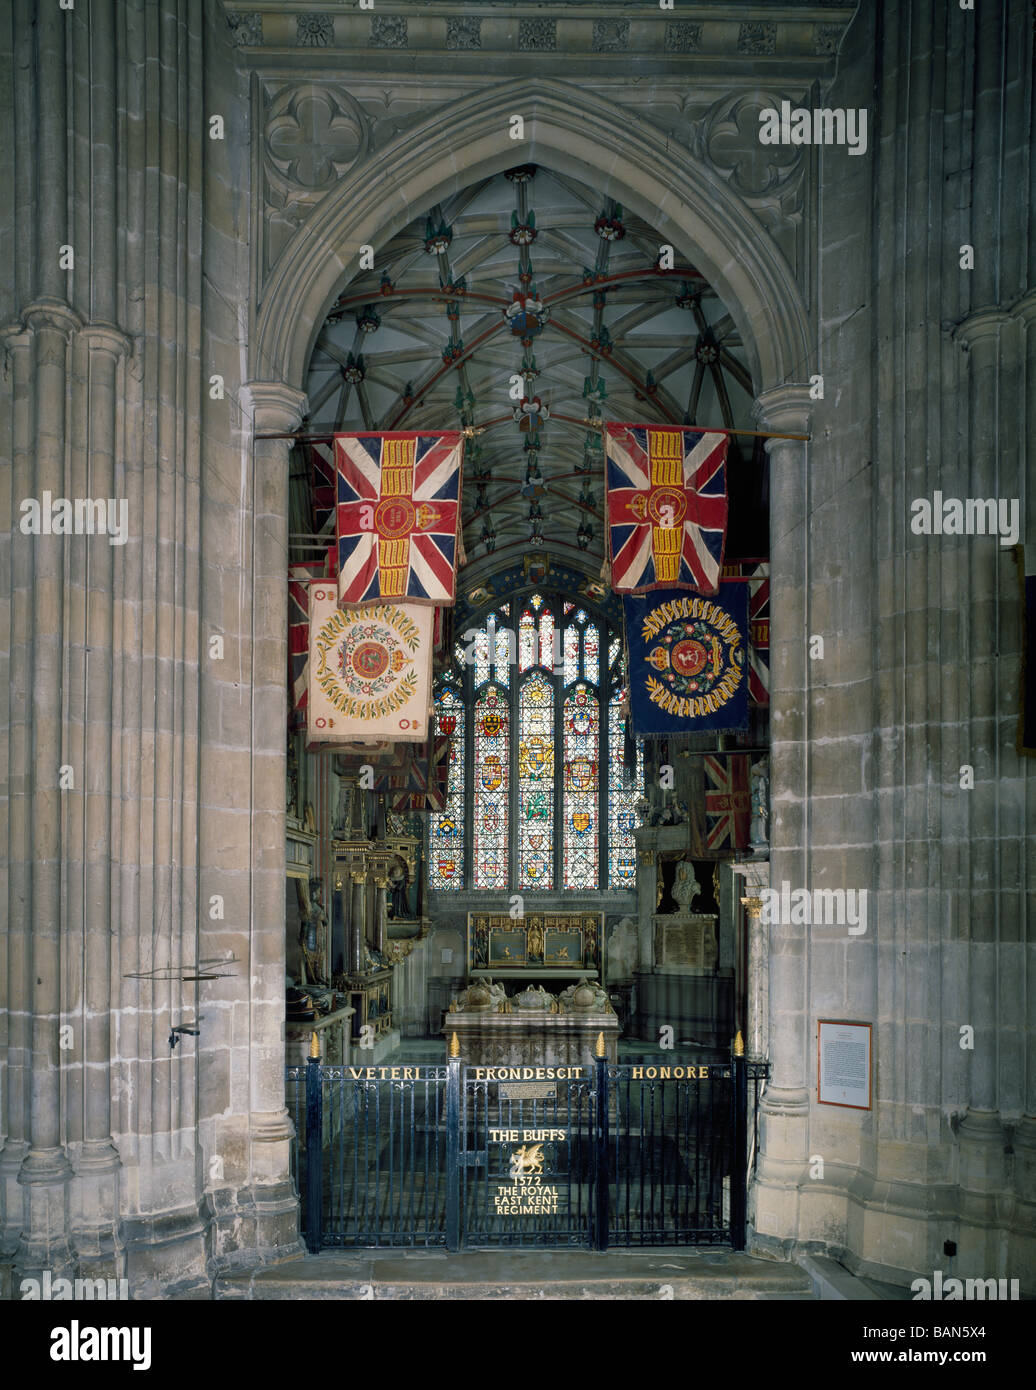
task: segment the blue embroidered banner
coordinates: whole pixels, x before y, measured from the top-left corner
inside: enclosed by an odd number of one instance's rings
[[[632,725],[637,737],[666,736],[709,731],[742,731],[748,728],[748,586],[743,583],[723,583],[717,598],[708,598],[680,590],[664,590],[641,596],[623,596],[628,651]]]

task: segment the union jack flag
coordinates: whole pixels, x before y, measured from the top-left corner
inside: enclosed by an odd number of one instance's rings
[[[743,755],[712,755],[704,757],[705,787],[705,847],[710,852],[722,849],[742,850],[748,847],[750,830],[751,804],[748,772],[749,756]]]
[[[455,596],[463,441],[459,431],[437,434],[395,433],[334,436],[337,479],[336,512],[340,608],[401,599],[416,603],[453,604]]]
[[[330,442],[312,442],[306,449],[306,458],[310,487],[312,531],[319,535],[328,523],[332,521],[335,504],[335,462],[333,448]]]
[[[768,706],[770,702],[769,648],[770,644],[770,582],[768,562],[752,560],[723,565],[723,579],[747,579],[749,591],[749,695],[757,705]]]
[[[610,423],[606,427],[608,514],[611,550],[611,585],[615,592],[642,593],[664,587],[689,587],[706,596],[718,592],[728,510],[725,475],[728,435],[694,429],[645,427]]]
[[[389,793],[389,805],[397,812],[432,809],[441,812],[445,807],[451,745],[451,735],[435,733],[431,741],[413,745],[399,745],[396,756],[374,777],[374,791]]]
[[[311,579],[334,578],[335,549],[332,545],[324,559],[296,564],[289,567],[288,578],[288,615],[289,683],[292,705],[292,724],[304,725],[308,694],[309,629],[309,603],[308,586]]]

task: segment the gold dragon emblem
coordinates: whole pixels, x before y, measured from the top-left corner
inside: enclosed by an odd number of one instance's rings
[[[523,1145],[514,1151],[510,1160],[511,1175],[515,1177],[522,1175],[529,1175],[542,1173],[544,1163],[542,1143],[532,1145]]]

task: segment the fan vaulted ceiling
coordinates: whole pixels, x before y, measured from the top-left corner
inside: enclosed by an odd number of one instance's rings
[[[603,420],[750,428],[752,384],[738,330],[717,295],[679,250],[659,261],[664,239],[646,222],[569,178],[529,164],[481,181],[417,219],[374,254],[374,267],[353,279],[332,309],[316,339],[307,382],[309,415],[303,427],[315,450],[327,449],[320,436],[355,430],[466,429],[463,505],[464,543],[470,567],[513,563],[529,549],[545,550],[596,574],[604,558]],[[732,499],[747,488],[744,510],[760,510],[766,467],[732,440],[730,467]],[[330,536],[334,522],[300,494],[312,473],[293,469],[293,550],[313,525]]]

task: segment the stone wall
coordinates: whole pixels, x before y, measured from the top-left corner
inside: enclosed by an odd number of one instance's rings
[[[197,0],[120,4],[105,0],[67,10],[24,2],[13,6],[13,87],[4,91],[16,197],[3,207],[3,241],[15,254],[14,296],[4,303],[3,449],[12,486],[3,490],[0,535],[5,714],[4,773],[16,813],[4,820],[7,855],[3,1037],[7,1064],[0,1157],[3,1251],[18,1272],[128,1276],[133,1294],[207,1288],[212,1262],[245,1245],[259,1251],[297,1248],[297,1215],[287,1173],[288,1127],[283,1094],[283,821],[263,820],[256,807],[284,806],[284,455],[245,445],[257,408],[289,427],[298,419],[299,394],[243,390],[242,347],[248,336],[249,106],[221,10]],[[55,497],[126,499],[128,541],[115,547],[103,536],[28,536],[15,529],[21,501],[47,491]],[[225,139],[209,139],[211,114],[225,114]],[[200,1027],[170,1048],[172,1028]],[[197,979],[206,958],[221,980]],[[209,381],[224,376],[223,400]]]
[[[821,148],[817,371],[824,375],[824,399],[815,403],[801,518],[796,524],[802,627],[781,632],[799,666],[775,696],[772,884],[868,888],[867,933],[850,936],[844,927],[772,927],[770,1008],[774,1078],[767,1101],[755,1220],[759,1246],[817,1243],[871,1272],[897,1279],[939,1268],[966,1276],[1036,1278],[1033,1211],[1034,1075],[1031,1032],[1033,859],[1027,852],[1036,794],[1032,766],[1015,752],[1020,625],[1015,557],[992,536],[915,536],[910,527],[912,500],[931,496],[1019,498],[1033,540],[1032,457],[1024,432],[1036,390],[1032,320],[1032,17],[1021,3],[975,9],[891,3],[861,9],[843,45],[840,75],[823,93],[825,105],[870,108],[872,148],[865,159]],[[821,1016],[875,1023],[875,1101],[869,1114],[816,1105],[816,1021]],[[801,660],[807,633],[825,637],[824,660]],[[774,552],[780,530],[782,478],[774,477]],[[975,269],[959,268],[963,245],[974,245]],[[974,789],[960,787],[964,765],[974,768]],[[961,1048],[964,1027],[974,1028],[974,1047]],[[944,1255],[944,1241],[957,1241],[956,1261]]]

